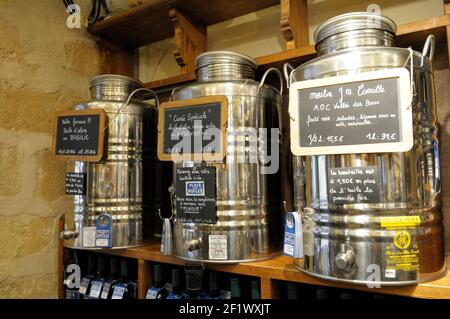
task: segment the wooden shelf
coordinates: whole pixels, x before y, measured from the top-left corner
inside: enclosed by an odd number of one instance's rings
[[[133,49],[151,43],[166,39],[174,36],[174,30],[169,13],[170,8],[175,8],[180,10],[199,24],[206,26],[221,22],[259,10],[279,4],[279,0],[234,0],[231,4],[229,0],[216,0],[212,1],[204,0],[148,0],[141,5],[96,23],[87,29],[92,35],[105,38],[127,49]]]
[[[209,269],[223,272],[260,277],[262,282],[269,280],[278,280],[308,284],[322,286],[335,287],[377,293],[419,298],[441,298],[450,299],[450,273],[440,279],[430,282],[417,285],[398,287],[384,287],[371,289],[363,285],[356,285],[336,282],[319,279],[308,275],[296,269],[293,264],[293,260],[289,257],[281,255],[272,259],[264,261],[235,264],[204,264]],[[137,260],[178,265],[185,265],[186,261],[177,258],[173,256],[161,256],[159,242],[142,247],[122,250],[101,250],[97,252],[113,255],[137,259]],[[450,256],[447,256],[447,267],[450,268]]]
[[[434,34],[436,38],[436,55],[441,54],[447,55],[447,33],[446,29],[450,24],[450,16],[445,15],[438,17],[432,18],[416,22],[400,25],[397,32],[396,45],[400,47],[406,47],[410,46],[416,50],[421,51],[427,36],[430,34]],[[308,45],[297,48],[286,50],[282,52],[259,57],[255,59],[260,73],[270,67],[275,67],[281,69],[284,63],[290,63],[295,67],[316,57],[316,52],[313,45]],[[176,76],[147,83],[146,87],[153,89],[161,89],[169,86],[182,85],[195,80],[195,74],[183,74]],[[445,67],[448,67],[448,60],[446,60]]]
[[[417,51],[421,51],[427,36],[430,34],[434,34],[436,38],[436,51],[440,53],[444,52],[447,53],[447,34],[446,27],[450,25],[450,17],[446,15],[442,16],[423,20],[398,26],[396,41],[396,46],[403,47],[408,47],[410,46]],[[287,62],[292,64],[295,67],[315,57],[317,55],[313,45],[309,45],[298,48],[288,50],[278,53],[256,58],[256,61],[260,69],[266,69],[270,67],[274,67],[281,68],[283,64]]]
[[[190,73],[186,74],[183,74],[163,79],[155,81],[145,83],[145,87],[147,88],[156,90],[184,84],[194,81],[195,81],[197,75]]]

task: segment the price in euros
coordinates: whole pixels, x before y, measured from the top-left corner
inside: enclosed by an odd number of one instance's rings
[[[309,144],[310,146],[314,144],[320,144],[326,142],[330,144],[342,143],[344,140],[344,136],[338,136],[334,135],[328,136],[324,138],[321,134],[313,133],[315,134],[309,134],[308,137]]]
[[[371,132],[366,135],[366,138],[370,140],[390,141],[397,141],[397,134],[395,133],[386,133],[376,134],[375,132]]]

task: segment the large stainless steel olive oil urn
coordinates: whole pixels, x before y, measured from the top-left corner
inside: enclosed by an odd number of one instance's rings
[[[195,162],[187,161],[179,162],[174,165],[174,186],[176,182],[177,169],[184,167],[198,167],[211,166],[215,167],[216,206],[217,222],[213,224],[183,222],[178,219],[174,197],[174,255],[186,260],[214,263],[235,263],[269,258],[281,250],[282,207],[280,173],[263,174],[261,162],[241,162],[236,159],[240,156],[247,158],[264,148],[263,143],[271,143],[270,139],[265,139],[259,132],[257,136],[258,141],[249,141],[249,137],[237,136],[239,130],[255,130],[267,128],[279,128],[281,100],[281,91],[271,86],[255,81],[256,62],[247,56],[231,52],[215,51],[199,55],[196,60],[196,70],[197,82],[175,92],[173,100],[182,100],[210,96],[226,96],[228,103],[227,136],[225,148],[226,157],[223,162]],[[282,85],[282,76],[278,70],[274,69],[267,72],[278,74]],[[279,134],[269,136],[279,143]],[[219,247],[219,254],[210,252]],[[240,144],[238,139],[248,139]]]
[[[400,285],[413,284],[438,277],[445,272],[445,262],[441,202],[441,191],[436,110],[432,62],[434,47],[434,37],[428,37],[422,53],[405,48],[394,47],[396,25],[388,18],[363,12],[346,14],[335,17],[318,27],[314,35],[318,57],[302,65],[289,74],[290,85],[303,81],[347,75],[356,76],[366,72],[396,68],[406,68],[412,80],[412,117],[413,147],[405,152],[392,151],[388,152],[337,154],[303,156],[294,158],[295,206],[302,214],[303,228],[304,259],[295,259],[295,265],[300,269],[314,276],[327,279],[362,284]],[[361,172],[367,167],[372,172],[377,172],[376,199],[359,202],[333,201],[331,193],[330,174],[350,174]],[[291,89],[290,95],[299,94]],[[392,104],[392,110],[398,106]]]
[[[142,245],[152,232],[151,220],[156,213],[157,205],[154,200],[154,183],[148,183],[151,179],[156,166],[156,110],[143,103],[143,83],[127,76],[105,74],[94,77],[91,81],[90,89],[92,100],[78,105],[75,109],[103,109],[108,116],[105,141],[105,154],[100,162],[75,162],[74,172],[81,173],[86,173],[86,196],[78,195],[74,197],[74,218],[75,230],[62,232],[61,237],[68,239],[65,245],[77,248],[99,248],[91,241],[99,216],[106,214],[111,216],[112,220],[111,234],[112,248],[123,248]]]

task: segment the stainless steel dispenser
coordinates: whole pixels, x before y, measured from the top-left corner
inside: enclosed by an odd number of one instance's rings
[[[91,81],[90,89],[92,100],[76,106],[75,109],[104,109],[108,118],[105,142],[105,154],[101,162],[75,162],[74,172],[87,174],[86,196],[74,195],[74,230],[66,230],[61,233],[61,237],[67,239],[65,244],[70,247],[79,248],[96,248],[86,246],[85,239],[85,231],[96,226],[97,217],[105,213],[112,216],[112,248],[123,248],[141,245],[152,235],[152,221],[154,216],[158,216],[157,210],[161,203],[156,203],[154,196],[154,183],[149,183],[156,168],[157,163],[156,154],[156,110],[143,102],[143,91],[147,91],[141,82],[129,77],[118,75],[106,74],[94,77]]]
[[[173,204],[174,216],[174,254],[182,259],[205,262],[234,263],[269,258],[281,250],[282,207],[280,173],[266,175],[261,172],[262,163],[236,162],[238,154],[248,157],[251,152],[258,153],[265,142],[270,144],[270,140],[264,140],[262,135],[258,135],[257,147],[239,144],[236,139],[243,138],[234,134],[240,129],[280,128],[281,91],[263,83],[269,72],[275,72],[279,77],[282,86],[282,74],[274,68],[267,71],[260,83],[255,80],[256,63],[253,59],[237,53],[222,51],[215,51],[199,55],[196,60],[197,83],[185,87],[175,92],[173,99],[180,100],[219,95],[226,96],[228,100],[228,127],[226,147],[226,158],[222,163],[185,161],[174,164],[174,174],[175,178],[177,168],[211,166],[216,168],[217,224],[199,224],[182,222],[177,219],[176,208]],[[222,236],[225,254],[218,259],[209,253],[212,236]],[[270,137],[279,143],[279,135]]]
[[[333,18],[318,27],[314,35],[318,57],[302,65],[289,74],[289,84],[301,81],[394,68],[404,67],[412,71],[412,84],[413,148],[406,152],[367,153],[294,157],[295,207],[302,212],[305,258],[295,260],[295,265],[300,269],[314,276],[327,279],[362,284],[401,285],[412,284],[435,278],[445,272],[445,262],[441,204],[441,191],[438,144],[438,134],[432,62],[434,47],[434,36],[427,39],[422,53],[404,48],[393,47],[397,25],[388,18],[362,12],[341,15]],[[374,203],[335,204],[329,198],[328,170],[334,168],[359,168],[374,167],[380,172],[379,192],[380,200]],[[407,255],[404,250],[395,247],[402,239],[411,249]],[[408,218],[412,216],[407,233],[400,231]],[[387,228],[385,221],[395,222]]]

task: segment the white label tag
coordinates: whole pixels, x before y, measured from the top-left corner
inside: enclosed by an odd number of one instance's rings
[[[100,295],[102,289],[103,283],[99,281],[92,281],[91,285],[91,289],[90,290],[89,295],[91,298],[95,298],[98,299]]]
[[[120,285],[116,285],[113,292],[111,299],[123,299],[124,293],[125,295],[126,288]]]
[[[83,247],[87,248],[91,247],[95,247],[96,229],[96,227],[83,227]]]
[[[304,254],[307,256],[314,256],[314,235],[313,231],[314,227],[313,225],[308,225],[306,222],[304,226],[303,224],[303,244]]]
[[[223,260],[227,260],[228,256],[227,251],[227,236],[225,235],[209,235],[209,259]]]
[[[85,295],[87,291],[88,285],[89,287],[90,280],[86,278],[83,278],[80,285],[79,289],[79,293],[83,295]]]
[[[388,278],[395,278],[396,276],[396,270],[394,269],[386,269],[385,272],[385,277]]]
[[[155,299],[157,298],[158,290],[156,289],[151,288],[147,290],[146,298],[144,299]]]
[[[108,297],[111,286],[111,284],[109,283],[104,283],[101,294],[101,299],[107,299]]]

